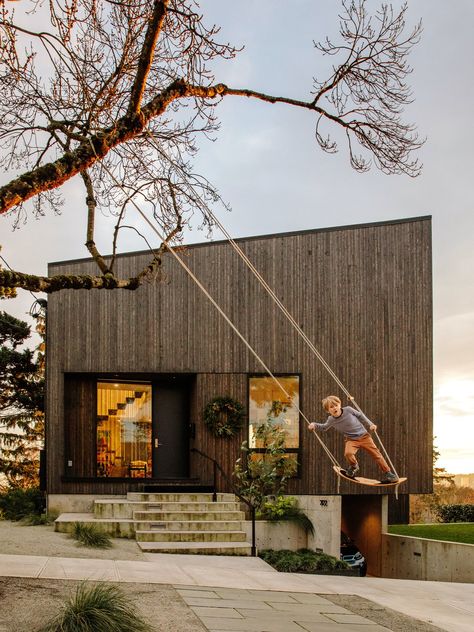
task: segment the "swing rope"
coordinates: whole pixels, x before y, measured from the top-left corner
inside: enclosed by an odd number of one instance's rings
[[[215,215],[208,209],[208,214],[221,230],[236,251],[298,333],[331,376],[359,412],[364,413],[355,400],[305,333],[294,318],[262,276]],[[164,244],[179,264],[196,284],[237,335],[283,393],[291,402],[291,396],[277,378],[239,330],[210,294],[191,270],[181,258],[173,247],[149,219],[132,198],[130,201],[143,219]],[[341,469],[339,462],[319,436],[316,431],[311,430],[333,465]],[[375,432],[376,437],[392,470],[396,473],[395,469],[377,433]],[[102,164],[103,168],[119,188],[123,187],[107,166]],[[309,427],[310,422],[299,406],[296,406],[297,411]],[[154,139],[148,129],[146,132],[157,149]],[[95,149],[91,143],[93,151],[97,157]],[[338,478],[338,493],[340,483]]]
[[[296,320],[279,298],[245,253],[229,233],[213,212],[209,208],[208,214],[220,229],[233,248],[251,271],[293,327],[344,393],[358,411],[365,416],[364,412],[356,401],[354,397],[350,395],[349,391],[332,369],[325,359],[309,338]],[[375,436],[392,471],[398,476],[394,466],[378,434],[374,431]],[[316,430],[312,432],[317,436]]]
[[[234,250],[253,274],[302,339],[343,392],[355,408],[362,414],[366,416],[361,408],[342,381],[339,378],[308,336],[306,334],[299,324],[258,270],[209,207],[205,212],[219,228]],[[397,477],[399,477],[378,434],[374,431],[375,436],[391,469]],[[155,140],[149,129],[146,129],[146,133],[156,150],[160,153],[160,149],[157,145]],[[320,442],[323,443],[314,429],[313,432]],[[310,424],[306,417],[301,413],[306,422]]]
[[[192,271],[183,260],[166,238],[149,219],[132,198],[131,202],[142,218],[165,245],[169,251],[179,264],[186,272],[220,314],[233,330],[279,388],[282,391],[290,402],[292,397],[266,364],[231,320],[214,299]],[[336,458],[314,430],[314,434],[333,465],[339,468],[341,467]],[[106,165],[101,165],[118,187],[122,187],[119,182]],[[309,427],[310,422],[299,406],[295,406],[298,413],[305,421]]]

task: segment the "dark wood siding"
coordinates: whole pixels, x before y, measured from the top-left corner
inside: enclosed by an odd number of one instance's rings
[[[368,415],[379,425],[379,433],[399,473],[410,477],[403,490],[406,494],[431,491],[432,451],[432,341],[431,222],[428,217],[405,221],[242,239],[240,245]],[[247,405],[247,375],[262,372],[262,367],[169,253],[162,264],[162,278],[141,287],[136,291],[66,291],[50,296],[48,304],[48,488],[50,492],[125,490],[127,483],[62,483],[65,464],[64,427],[72,427],[73,399],[84,386],[77,385],[65,395],[65,374],[122,374],[196,374],[191,420],[197,424],[194,446],[217,458],[230,473],[245,432],[231,440],[214,439],[202,425],[202,408],[213,396],[230,394]],[[322,397],[331,393],[342,395],[330,376],[296,334],[226,241],[190,246],[180,255],[274,373],[301,375],[301,407],[310,419],[323,420],[325,415],[319,403]],[[301,478],[290,482],[291,493],[336,494],[338,486],[326,454],[301,422]],[[73,448],[74,438],[67,438],[68,453],[85,454],[76,475],[90,469],[87,440],[91,419],[84,413],[77,446]],[[147,252],[121,256],[117,261],[119,276],[133,276],[149,259]],[[93,262],[88,260],[51,264],[50,273],[96,273]],[[331,431],[322,437],[342,464],[342,438]],[[366,493],[366,489],[342,482],[342,493]],[[377,474],[369,459],[362,457],[365,476]],[[93,399],[83,391],[90,406]]]
[[[90,376],[66,375],[64,387],[65,399],[64,417],[65,439],[65,470],[68,477],[94,477],[96,473],[96,428],[95,424],[97,407],[96,400],[96,379]]]

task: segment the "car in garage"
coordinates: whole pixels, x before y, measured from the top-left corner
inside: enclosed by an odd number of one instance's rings
[[[343,532],[341,531],[340,559],[344,561],[354,569],[359,569],[359,575],[362,577],[366,575],[367,571],[367,563],[365,558],[353,540]]]

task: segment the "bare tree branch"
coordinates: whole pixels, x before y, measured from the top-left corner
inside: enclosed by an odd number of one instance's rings
[[[92,181],[88,172],[85,170],[81,172],[81,176],[84,182],[87,192],[86,203],[88,210],[87,233],[86,246],[89,251],[96,262],[99,268],[104,275],[111,272],[111,271],[105,260],[99,252],[94,241],[95,215],[96,205],[97,207]]]
[[[145,88],[146,80],[151,67],[151,64],[155,50],[158,37],[161,30],[166,13],[166,9],[170,0],[155,0],[152,18],[149,22],[142,49],[138,65],[137,73],[132,88],[130,101],[128,111],[128,115],[137,114],[140,109],[140,105]]]
[[[192,160],[198,149],[196,140],[201,134],[214,139],[218,126],[215,109],[227,97],[247,97],[269,104],[282,104],[315,113],[314,136],[322,151],[333,153],[339,148],[331,133],[341,130],[352,168],[363,172],[373,164],[384,172],[417,176],[421,167],[413,156],[422,144],[413,125],[402,120],[404,109],[413,99],[407,80],[411,71],[407,57],[420,38],[421,27],[418,23],[411,31],[406,28],[407,4],[395,13],[390,5],[383,5],[377,13],[369,16],[365,0],[342,0],[338,42],[327,40],[314,46],[321,55],[334,57],[335,62],[326,80],[315,79],[304,98],[267,94],[258,90],[226,85],[217,81],[208,63],[216,59],[232,59],[239,49],[226,42],[218,42],[219,27],[205,25],[196,0],[127,0],[85,0],[69,3],[52,0],[19,17],[9,3],[0,3],[0,167],[21,173],[0,189],[0,214],[10,213],[17,226],[26,219],[32,201],[34,214],[41,215],[48,206],[59,212],[62,202],[60,185],[80,174],[86,187],[88,222],[86,246],[100,269],[100,277],[47,278],[0,270],[0,285],[7,296],[17,287],[49,292],[68,287],[135,288],[159,268],[159,255],[135,279],[116,279],[113,272],[118,232],[128,203],[145,204],[175,246],[179,243],[183,228],[196,213],[205,227],[213,227],[209,209],[216,204],[227,206],[211,183],[193,170]],[[96,209],[119,217],[112,238],[112,260],[99,254],[94,239]],[[46,13],[50,24],[44,28]]]

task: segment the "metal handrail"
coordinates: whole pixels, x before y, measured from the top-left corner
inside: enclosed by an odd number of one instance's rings
[[[213,502],[217,501],[217,495],[216,491],[217,487],[217,472],[218,470],[229,485],[232,491],[244,504],[246,504],[250,511],[252,531],[251,556],[256,557],[256,526],[255,507],[237,491],[233,482],[232,481],[220,465],[214,458],[193,447],[190,451],[195,453],[207,459],[213,463],[213,486],[214,490],[213,495]]]

